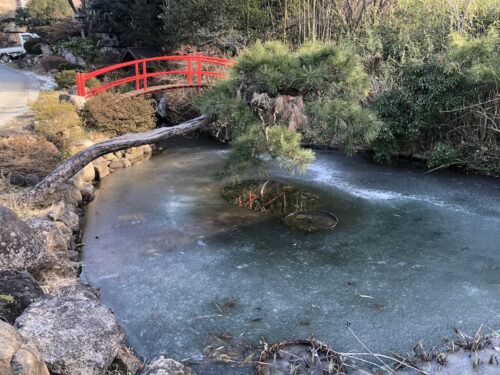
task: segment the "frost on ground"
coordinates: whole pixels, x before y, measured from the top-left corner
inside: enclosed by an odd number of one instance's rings
[[[25,74],[32,77],[32,78],[37,80],[41,83],[40,84],[37,88],[40,90],[50,90],[55,89],[57,85],[55,81],[52,77],[38,74],[34,72],[26,72]]]

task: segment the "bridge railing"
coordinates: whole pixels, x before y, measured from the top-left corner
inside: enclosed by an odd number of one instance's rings
[[[166,56],[142,59],[118,64],[114,65],[87,73],[76,73],[77,95],[88,98],[117,86],[132,82],[135,82],[135,88],[137,92],[143,94],[148,92],[148,78],[164,75],[186,75],[186,84],[180,87],[198,87],[202,86],[202,76],[223,77],[227,74],[224,72],[209,70],[203,70],[203,63],[208,63],[214,65],[225,67],[232,67],[237,61],[227,59],[205,56],[200,53],[195,55]],[[87,91],[85,84],[87,80],[104,74],[112,71],[130,67],[134,68],[135,75],[116,80]],[[187,62],[185,70],[175,70],[155,72],[148,72],[148,63],[157,61],[170,61]]]

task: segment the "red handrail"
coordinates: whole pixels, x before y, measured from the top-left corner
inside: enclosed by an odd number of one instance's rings
[[[147,79],[156,76],[173,74],[186,75],[187,79],[187,85],[183,84],[179,86],[183,88],[190,87],[198,87],[202,86],[202,76],[223,77],[227,74],[225,72],[207,71],[202,68],[203,63],[207,63],[227,67],[233,67],[236,61],[227,59],[205,56],[200,53],[196,55],[170,56],[165,56],[143,59],[117,64],[87,73],[76,73],[77,92],[78,96],[88,98],[114,87],[127,83],[135,81],[136,90],[143,94],[148,92],[148,84]],[[85,82],[89,79],[115,70],[134,66],[135,70],[135,75],[109,82],[86,92]],[[168,60],[187,61],[187,69],[147,73],[147,63],[155,61],[166,61]],[[192,69],[192,61],[196,61],[196,70]],[[193,84],[192,75],[196,75],[196,83]],[[142,92],[141,89],[141,80],[142,82]]]

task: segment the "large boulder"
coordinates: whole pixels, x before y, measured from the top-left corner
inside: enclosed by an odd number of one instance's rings
[[[50,375],[48,370],[39,352],[33,343],[30,342],[26,344],[23,344],[15,354],[12,359],[11,366],[13,375]]]
[[[51,372],[60,375],[72,375],[76,374],[95,375],[102,375],[113,361],[125,339],[125,332],[108,309],[96,300],[73,299],[45,296],[31,305],[16,321],[15,325],[19,332],[25,340],[32,341],[40,352],[44,361]]]
[[[33,274],[37,274],[43,270],[53,265],[55,261],[55,257],[45,249],[41,240],[35,234],[32,229],[13,212],[5,207],[0,206],[0,270],[4,270],[14,268],[26,268]]]
[[[71,238],[64,234],[56,224],[48,218],[32,218],[26,221],[26,222],[39,237],[47,250],[55,255],[59,258],[68,258],[68,249]]]
[[[9,324],[14,324],[16,318],[20,316],[27,307],[36,299],[44,295],[42,290],[39,285],[27,271],[20,269],[8,270],[0,271],[0,318],[5,319]]]
[[[43,361],[40,354],[35,346],[31,343],[25,343],[14,327],[0,320],[0,375],[49,375],[49,371]]]
[[[168,358],[164,355],[160,355],[154,359],[145,367],[141,373],[141,375],[196,375],[193,370],[174,360]]]
[[[8,375],[12,374],[10,365],[12,358],[17,351],[23,344],[23,340],[14,327],[11,326],[11,325],[0,320],[0,374],[4,375]]]

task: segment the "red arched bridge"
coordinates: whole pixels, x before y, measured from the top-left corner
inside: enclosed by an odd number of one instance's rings
[[[76,73],[77,91],[77,95],[88,98],[117,86],[135,82],[135,90],[128,91],[125,95],[153,94],[157,92],[175,89],[190,88],[196,88],[207,87],[203,82],[204,76],[221,78],[225,76],[227,72],[214,70],[226,67],[231,68],[237,61],[220,58],[205,56],[200,53],[196,55],[170,56],[155,57],[143,59],[117,64],[88,73]],[[105,83],[100,86],[87,91],[85,84],[87,80],[120,69],[125,69],[132,70],[131,75],[114,81]],[[170,75],[185,76],[185,81],[172,84],[148,86],[148,78],[157,77],[163,75]],[[166,61],[176,63],[176,65],[186,65],[185,69],[180,70],[156,71],[157,70],[148,72],[148,62],[152,68],[152,63]],[[203,70],[203,63],[209,64],[211,70]]]

